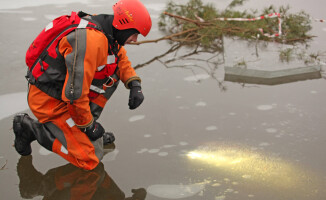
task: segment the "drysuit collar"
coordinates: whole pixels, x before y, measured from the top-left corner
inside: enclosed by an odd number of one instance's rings
[[[110,44],[114,44],[116,39],[113,36],[113,29],[112,25],[113,19],[113,15],[99,14],[101,15],[97,15],[91,16],[91,19],[95,20],[101,27],[107,38]]]

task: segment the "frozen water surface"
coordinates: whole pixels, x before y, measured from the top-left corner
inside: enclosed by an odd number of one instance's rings
[[[26,110],[29,108],[27,102],[27,93],[25,92],[18,92],[20,93],[16,93],[4,94],[0,96],[0,120],[2,120],[2,119],[10,116],[18,112],[21,112]]]
[[[1,7],[0,9],[16,9],[26,7],[36,7],[44,5],[58,5],[74,3],[78,2],[79,3],[89,3],[92,1],[90,0],[49,0],[45,1],[43,0],[27,0],[29,1],[23,0],[17,0],[7,1],[1,0]]]
[[[145,149],[142,149],[138,151],[136,152],[140,154],[141,154],[145,152],[148,152],[148,149],[144,148]]]
[[[34,21],[38,19],[31,17],[30,17],[23,17],[22,20],[25,21]]]
[[[231,82],[225,80],[225,66],[231,67],[240,61],[247,61],[247,69],[273,70],[304,67],[306,63],[296,60],[286,63],[279,61],[279,51],[292,46],[275,43],[250,43],[224,37],[224,52],[209,61],[225,62],[216,66],[205,61],[216,55],[202,54],[186,59],[178,58],[175,63],[166,66],[160,63],[176,57],[171,54],[136,70],[137,74],[142,78],[142,87],[145,99],[142,105],[136,110],[128,110],[128,99],[129,91],[121,84],[103,111],[100,120],[105,129],[114,133],[116,137],[115,145],[105,149],[103,160],[103,168],[88,172],[75,169],[59,156],[41,148],[37,142],[32,143],[32,157],[20,157],[13,147],[12,117],[19,112],[26,112],[35,118],[28,108],[26,96],[27,83],[24,77],[26,72],[24,56],[28,47],[37,34],[52,18],[78,10],[93,13],[111,13],[113,2],[102,0],[59,0],[55,1],[33,0],[20,0],[6,1],[2,0],[0,9],[1,23],[5,28],[1,29],[0,52],[0,125],[1,129],[0,140],[0,190],[3,199],[22,199],[27,196],[33,199],[54,199],[58,196],[66,197],[64,191],[76,191],[85,181],[98,180],[83,187],[86,194],[100,194],[101,198],[93,197],[93,199],[119,199],[120,195],[127,199],[133,195],[132,189],[143,188],[147,192],[146,200],[182,199],[187,200],[231,200],[235,199],[266,200],[326,200],[326,156],[325,134],[326,128],[326,95],[324,78],[271,85],[265,85]],[[318,0],[311,2],[303,0],[273,0],[269,1],[249,0],[237,9],[258,9],[271,5],[290,5],[289,13],[304,10],[312,17],[326,19],[325,9],[326,1]],[[144,63],[165,52],[172,46],[167,42],[161,41],[157,43],[125,46],[133,66]],[[158,28],[157,21],[167,1],[141,0],[148,6],[153,22],[153,28],[146,38],[140,36],[139,40],[156,39],[164,35]],[[312,22],[312,35],[316,36],[308,45],[307,53],[325,52],[325,23]],[[232,0],[203,0],[215,5],[219,9],[225,8]],[[64,190],[57,190],[55,181],[66,180]],[[193,52],[191,48],[180,48],[177,54]],[[326,58],[322,56],[320,62],[322,70],[325,71]],[[33,181],[24,182],[26,176],[31,176]],[[41,186],[42,190],[29,190]],[[25,169],[23,173],[17,169]],[[80,176],[74,178],[74,173]],[[180,3],[185,1],[174,1]]]
[[[257,106],[257,109],[263,111],[265,111],[273,109],[274,106],[272,105],[261,105]]]
[[[154,196],[155,196],[168,199],[178,199],[185,198],[193,196],[198,193],[204,189],[204,184],[193,184],[191,185],[152,185],[147,188],[147,191]]]
[[[166,6],[166,4],[162,3],[145,3],[146,8],[150,10],[153,10],[159,12],[159,11],[163,11]]]

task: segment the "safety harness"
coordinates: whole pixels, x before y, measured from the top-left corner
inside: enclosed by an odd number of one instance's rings
[[[68,15],[61,16],[55,19],[47,25],[31,44],[26,54],[26,63],[28,67],[26,78],[30,84],[34,85],[50,96],[57,99],[61,99],[62,91],[66,75],[66,68],[64,59],[57,49],[58,44],[61,39],[76,29],[95,29],[103,32],[101,26],[94,21],[88,18],[79,16],[76,12],[72,12],[70,16]],[[94,94],[104,93],[103,86],[112,86],[116,80],[120,80],[116,74],[118,68],[117,66],[118,60],[117,51],[113,50],[111,45],[108,54],[107,64],[99,67],[98,68],[91,86],[90,96],[97,96]],[[70,92],[73,96],[74,90],[74,67],[73,65],[72,82],[70,88]],[[86,14],[82,12],[81,15]]]

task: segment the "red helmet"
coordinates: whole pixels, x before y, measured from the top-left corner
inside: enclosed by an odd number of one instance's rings
[[[113,25],[116,29],[123,30],[133,28],[137,30],[144,36],[146,36],[149,32],[151,28],[152,24],[150,16],[147,10],[143,4],[138,0],[120,0],[115,4],[113,6],[114,16]]]

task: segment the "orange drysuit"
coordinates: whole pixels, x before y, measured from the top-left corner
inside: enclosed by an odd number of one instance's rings
[[[123,82],[126,88],[128,88],[128,83],[134,80],[140,80],[131,66],[131,64],[126,55],[126,51],[121,45],[119,51],[115,56],[108,53],[111,47],[105,34],[99,30],[91,29],[77,29],[61,39],[57,47],[57,51],[63,56],[66,67],[65,81],[62,90],[61,100],[53,98],[42,91],[34,85],[30,85],[28,97],[29,106],[33,113],[38,119],[40,123],[45,125],[46,133],[41,137],[49,137],[45,139],[37,138],[38,142],[46,148],[58,154],[76,166],[89,170],[93,169],[97,166],[103,155],[101,151],[103,144],[101,138],[96,141],[90,141],[86,134],[79,129],[85,128],[98,118],[106,103],[119,83],[119,79]],[[118,67],[111,79],[110,85],[104,84],[95,87],[98,93],[91,95],[94,91],[94,86],[92,82],[96,74],[108,69],[110,65],[117,62]],[[118,58],[112,60],[112,56]]]

